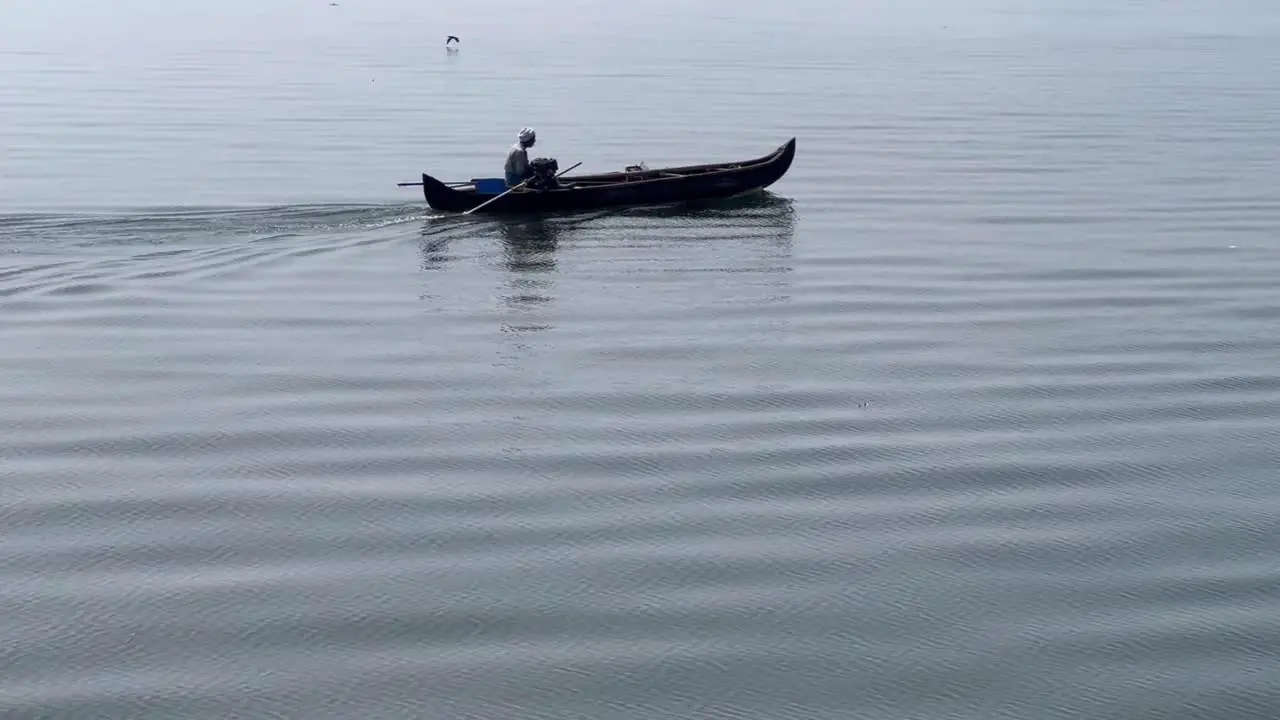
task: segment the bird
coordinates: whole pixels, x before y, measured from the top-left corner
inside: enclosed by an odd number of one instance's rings
[[[460,45],[460,40],[457,36],[449,35],[446,40],[446,45],[448,45],[450,41],[455,41],[459,43]]]

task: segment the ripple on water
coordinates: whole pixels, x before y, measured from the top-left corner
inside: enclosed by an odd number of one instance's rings
[[[847,154],[848,131],[860,133],[852,166],[801,160],[777,194],[709,208],[590,213],[561,218],[441,218],[412,205],[313,205],[0,216],[0,347],[5,464],[0,509],[0,713],[20,717],[380,717],[693,719],[1262,717],[1280,702],[1275,686],[1276,507],[1276,256],[1265,242],[1277,205],[1245,181],[1267,168],[1236,161],[1245,127],[1207,127],[1198,145],[1183,137],[1209,116],[1181,102],[1164,106],[1179,125],[1135,100],[1122,113],[1093,78],[1093,58],[1034,63],[1010,37],[997,43],[957,19],[950,60],[900,92],[904,65],[926,41],[887,47],[850,88],[864,115],[836,118],[829,87],[787,89],[803,120],[760,119],[798,128],[810,158]],[[464,50],[446,72],[478,81],[451,98],[464,105],[508,87],[503,64]],[[333,144],[357,121],[348,107],[293,126]],[[727,71],[748,61],[728,38],[715,40],[726,53],[696,89],[714,101]],[[1143,94],[1131,62],[1107,69],[1118,93]],[[220,89],[249,54],[229,48],[226,67],[202,79]],[[584,66],[574,71],[604,93],[621,74]],[[706,137],[706,124],[673,123],[675,137]],[[1060,100],[1040,107],[1031,99],[1047,78]],[[847,38],[815,32],[814,47],[846,49]],[[462,146],[430,155],[434,164],[474,155]],[[1203,91],[1199,103],[1262,102]],[[346,35],[335,57],[358,57],[358,41]],[[777,66],[835,71],[794,56]],[[436,123],[432,139],[451,142],[459,131]],[[269,53],[272,83],[290,68]],[[698,105],[741,113],[744,100]],[[384,64],[379,83],[409,82]],[[342,26],[359,34],[378,24],[367,18]],[[601,102],[635,110],[637,95]],[[720,135],[706,153],[740,141]],[[522,65],[521,83],[546,74]]]

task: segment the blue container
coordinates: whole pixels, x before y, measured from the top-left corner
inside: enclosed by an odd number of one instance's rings
[[[483,194],[490,194],[497,195],[503,193],[507,188],[505,178],[473,178],[472,181],[478,193]]]

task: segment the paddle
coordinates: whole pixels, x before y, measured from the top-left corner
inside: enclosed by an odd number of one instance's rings
[[[532,179],[532,177],[522,182],[517,185],[512,187],[500,194],[464,212],[463,215],[468,215],[485,206],[501,198],[507,194],[522,187]],[[558,178],[583,163],[579,162],[569,168],[557,174],[553,177]]]

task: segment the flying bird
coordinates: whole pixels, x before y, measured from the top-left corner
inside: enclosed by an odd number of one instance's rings
[[[459,43],[460,45],[460,40],[457,36],[449,35],[446,40],[446,45],[448,45],[450,41],[455,41]]]

